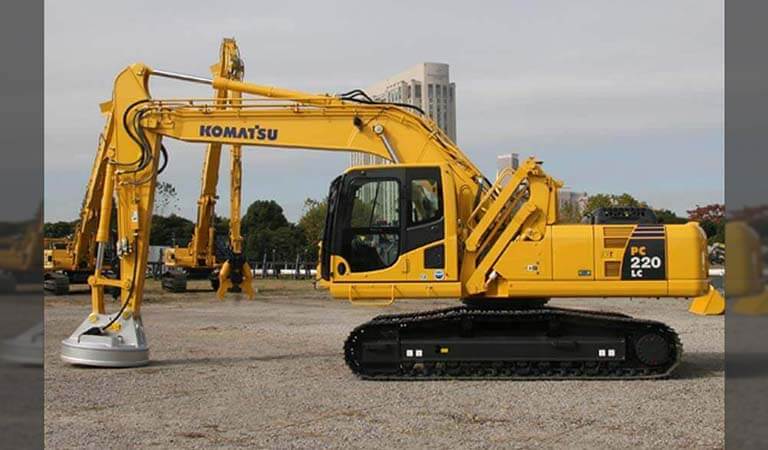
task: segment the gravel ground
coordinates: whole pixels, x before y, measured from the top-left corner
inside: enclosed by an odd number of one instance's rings
[[[216,300],[201,282],[199,291],[185,294],[162,294],[155,282],[150,283],[142,313],[151,348],[152,363],[148,367],[129,369],[74,368],[59,361],[59,344],[85,317],[89,309],[87,292],[46,298],[45,439],[48,448],[379,448],[723,448],[724,416],[724,317],[700,317],[688,314],[685,300],[640,300],[636,299],[560,300],[552,304],[622,312],[639,317],[663,320],[679,332],[685,348],[684,361],[671,379],[658,381],[521,381],[372,382],[356,379],[343,363],[342,344],[350,329],[383,311],[328,299],[324,291],[313,291],[306,281],[257,281],[257,300]],[[386,311],[399,312],[455,305],[455,302],[402,301]]]

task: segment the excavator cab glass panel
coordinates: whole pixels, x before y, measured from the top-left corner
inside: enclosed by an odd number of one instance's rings
[[[437,179],[429,178],[420,178],[410,180],[411,197],[409,225],[417,225],[433,221],[441,216],[440,205],[440,199],[438,189],[439,184]]]
[[[333,224],[339,204],[340,193],[345,176],[341,175],[334,179],[330,186],[327,203],[328,203],[322,239],[321,247],[320,262],[321,278],[327,281],[330,280],[330,275],[331,271],[330,264],[330,257],[332,252],[333,230]]]
[[[349,265],[350,272],[354,273],[384,269],[395,264],[402,252],[403,226],[402,190],[405,185],[404,169],[382,168],[350,171],[340,179],[335,180],[329,196],[329,209],[323,243],[323,264],[330,263],[330,254],[341,256]],[[328,277],[333,268],[328,268]]]
[[[444,227],[441,174],[439,168],[433,167],[406,168],[406,178],[408,186],[407,198],[408,212],[408,220],[405,238],[404,251],[409,251],[423,247],[428,244],[442,240],[445,234]]]
[[[354,179],[349,186],[349,197],[351,201],[351,213],[349,219],[349,224],[344,235],[345,256],[349,263],[352,272],[360,272],[381,269],[391,266],[398,259],[400,247],[400,184],[397,179]]]

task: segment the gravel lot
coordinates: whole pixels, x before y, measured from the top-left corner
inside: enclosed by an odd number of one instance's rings
[[[255,301],[229,299],[218,302],[202,281],[196,293],[162,294],[156,282],[150,282],[142,313],[151,348],[151,365],[133,369],[93,369],[68,366],[59,360],[59,343],[88,315],[88,292],[46,298],[45,436],[46,448],[351,448],[722,448],[724,436],[723,317],[700,317],[688,314],[686,300],[632,300],[628,299],[560,300],[552,304],[625,312],[634,316],[666,321],[679,332],[685,348],[684,361],[672,379],[657,381],[609,381],[367,382],[356,379],[343,363],[342,344],[352,327],[382,313],[382,309],[355,306],[328,299],[325,291],[314,291],[307,281],[256,281],[259,292]],[[455,305],[455,302],[401,302],[386,310],[393,313]]]

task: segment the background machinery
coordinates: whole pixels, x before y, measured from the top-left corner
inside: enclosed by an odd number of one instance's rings
[[[549,297],[695,297],[708,292],[706,238],[697,223],[674,225],[642,223],[557,224],[558,191],[562,183],[545,173],[540,162],[531,157],[516,170],[503,170],[494,182],[487,180],[467,156],[416,108],[409,105],[377,102],[358,89],[339,95],[315,95],[217,77],[211,80],[153,69],[137,63],[120,72],[115,81],[110,111],[118,118],[110,144],[116,150],[104,181],[104,193],[101,211],[109,210],[116,198],[121,276],[117,281],[102,276],[98,263],[92,281],[92,313],[62,345],[62,358],[70,363],[101,366],[128,366],[148,363],[148,349],[141,321],[141,307],[154,188],[162,138],[171,138],[189,142],[363,152],[386,158],[395,164],[351,168],[331,182],[320,266],[322,279],[333,297],[363,304],[387,305],[398,299],[460,298],[464,305],[449,309],[378,317],[352,331],[344,346],[346,363],[355,374],[369,379],[452,378],[654,378],[669,375],[681,358],[681,344],[675,331],[660,322],[635,319],[621,314],[547,307]],[[214,88],[254,95],[222,107],[221,100],[160,100],[149,97],[148,82],[153,75],[211,84]],[[121,309],[110,315],[104,310],[103,293],[107,285],[121,288]],[[103,246],[110,216],[102,213],[97,241]]]
[[[68,293],[70,284],[84,284],[93,271],[96,257],[95,235],[99,220],[99,210],[108,158],[106,144],[113,128],[112,117],[109,111],[104,111],[107,121],[99,140],[99,144],[75,231],[70,238],[45,238],[43,248],[44,289],[59,296]],[[198,215],[193,236],[188,247],[166,249],[164,264],[171,269],[163,278],[162,286],[170,291],[181,292],[186,290],[187,273],[209,277],[215,291],[219,287],[218,270],[227,257],[217,259],[213,224],[221,145],[208,145],[202,179],[202,191],[198,206]],[[238,145],[232,148],[232,216],[236,219],[231,221],[232,227],[229,249],[225,249],[233,259],[243,260],[242,250],[229,250],[242,248],[242,239],[239,234],[240,182],[240,165],[241,151]],[[220,62],[212,67],[213,74],[242,78],[243,66],[234,40],[226,38],[222,44]],[[102,270],[109,270],[112,246],[108,245],[105,251],[105,264]],[[219,97],[226,96],[226,92],[219,92]]]
[[[16,292],[17,281],[27,281],[32,278],[39,283],[40,265],[39,255],[42,243],[42,208],[40,206],[33,220],[12,224],[5,224],[8,229],[0,238],[0,294]]]
[[[70,284],[84,284],[93,272],[96,258],[96,232],[99,224],[100,204],[103,195],[104,179],[108,163],[107,144],[111,139],[110,134],[114,128],[112,113],[105,110],[106,124],[102,133],[99,137],[99,144],[80,212],[79,219],[72,236],[65,238],[44,238],[43,263],[44,289],[59,296],[68,293]],[[107,271],[111,266],[107,263],[101,270]],[[110,249],[112,245],[105,245],[105,253]]]
[[[726,244],[729,250],[725,274],[725,285],[728,298],[733,301],[733,312],[746,315],[761,315],[768,314],[768,290],[767,285],[768,273],[765,269],[766,253],[762,238],[748,220],[730,220],[726,225]]]
[[[33,283],[39,289],[41,270],[41,264],[40,253],[42,248],[43,214],[42,204],[33,219],[28,221],[12,223],[6,222],[2,224],[2,236],[0,236],[0,294],[5,296],[12,295],[9,300],[13,301],[25,292],[32,295],[26,300],[34,302],[39,290],[17,290],[17,283]],[[43,329],[43,322],[41,321],[19,334],[9,339],[0,339],[0,362],[29,365],[42,365],[44,336]],[[12,308],[5,308],[4,313],[13,313]],[[16,319],[23,316],[19,315]]]
[[[214,290],[218,291],[221,297],[228,289],[239,292],[241,283],[250,289],[250,282],[243,283],[244,278],[251,279],[252,277],[243,253],[240,231],[241,171],[241,146],[236,144],[231,146],[231,157],[230,176],[231,184],[230,224],[229,246],[223,249],[224,255],[218,249],[214,223],[215,215],[216,194],[222,147],[221,143],[208,143],[201,178],[201,192],[198,204],[195,226],[190,242],[186,247],[175,247],[164,250],[163,263],[169,270],[163,274],[162,287],[170,292],[182,292],[186,291],[188,277],[209,279]],[[215,76],[236,80],[243,80],[244,66],[234,39],[224,39],[221,46],[219,62],[211,67],[211,72]],[[220,109],[226,108],[228,102],[236,103],[241,94],[237,92],[230,93],[225,89],[215,89],[215,96],[217,103],[214,107]],[[223,278],[226,286],[220,289],[219,273],[224,262],[228,262]],[[230,282],[231,277],[240,281]],[[248,294],[254,295],[249,289]]]

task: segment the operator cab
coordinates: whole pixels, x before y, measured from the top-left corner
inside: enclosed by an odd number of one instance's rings
[[[385,166],[354,168],[333,180],[330,187],[321,258],[321,277],[329,281],[331,274],[342,275],[380,271],[393,267],[402,255],[433,243],[441,243],[425,250],[422,263],[424,267],[444,269],[444,250],[445,226],[443,192],[443,184],[440,167],[417,166],[413,167]],[[332,267],[331,254],[342,258]]]

